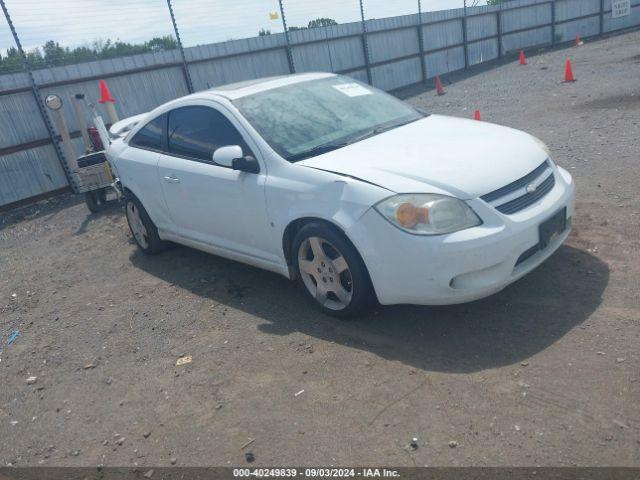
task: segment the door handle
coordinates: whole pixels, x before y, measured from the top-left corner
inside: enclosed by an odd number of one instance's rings
[[[180,183],[180,179],[179,179],[175,177],[169,176],[163,176],[164,180],[169,183]]]

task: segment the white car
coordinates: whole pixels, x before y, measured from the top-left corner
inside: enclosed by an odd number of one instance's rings
[[[106,153],[126,193],[126,216],[136,242],[144,253],[159,253],[168,240],[296,278],[311,298],[328,314],[346,316],[362,313],[371,303],[440,305],[467,302],[495,293],[537,267],[557,249],[568,236],[574,208],[574,184],[569,173],[555,164],[543,143],[527,133],[492,124],[425,113],[381,91],[346,77],[319,72],[250,81],[199,92],[170,102],[136,118],[124,120],[111,129],[119,134]]]

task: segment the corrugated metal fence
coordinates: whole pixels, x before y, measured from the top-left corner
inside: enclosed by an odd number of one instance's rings
[[[482,63],[522,49],[552,45],[570,41],[578,34],[584,38],[640,25],[640,0],[631,0],[631,15],[612,19],[612,0],[515,0],[498,6],[485,6],[457,9],[378,19],[287,32],[289,37],[283,33],[186,48],[184,54],[194,89],[200,90],[227,83],[260,77],[307,71],[330,71],[346,74],[385,90],[391,90],[424,81],[435,76]],[[65,100],[63,114],[74,139],[76,151],[81,153],[82,145],[70,100],[76,93],[84,93],[88,99],[98,98],[98,79],[107,79],[122,118],[152,109],[162,103],[189,93],[180,50],[174,50],[52,68],[33,72],[40,98],[55,92]],[[0,75],[0,207],[29,198],[67,187],[68,180],[37,104],[27,73]]]

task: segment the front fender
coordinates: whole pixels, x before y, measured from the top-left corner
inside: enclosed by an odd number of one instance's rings
[[[267,180],[266,191],[267,209],[274,235],[272,239],[271,249],[286,259],[282,247],[286,229],[292,222],[307,218],[316,218],[331,223],[345,232],[374,205],[391,194],[389,190],[359,180],[305,167],[293,167],[295,173],[285,176],[270,175]]]

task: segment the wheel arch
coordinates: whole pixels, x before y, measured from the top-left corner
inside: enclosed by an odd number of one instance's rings
[[[122,190],[125,196],[129,195],[135,198],[140,204],[144,209],[146,213],[154,224],[157,225],[157,220],[155,212],[151,212],[146,204],[143,200],[142,196],[137,194],[136,191],[127,186],[123,185]]]
[[[330,228],[352,246],[357,255],[358,255],[369,285],[370,293],[374,302],[379,303],[377,293],[370,274],[368,267],[360,250],[356,244],[351,240],[345,230],[333,221],[318,217],[306,216],[291,221],[284,230],[282,242],[282,246],[286,261],[289,268],[290,276],[291,280],[297,280],[298,274],[295,268],[293,246],[294,240],[297,232],[305,226],[314,223],[322,224]]]
[[[297,278],[297,273],[293,267],[294,261],[293,242],[298,231],[306,225],[313,223],[319,223],[327,226],[343,237],[353,247],[360,257],[369,278],[371,278],[363,256],[357,246],[349,237],[343,228],[334,222],[323,218],[310,216],[306,216],[291,221],[284,230],[282,241],[283,254],[289,268],[291,280]]]
[[[147,215],[156,228],[158,224],[158,219],[155,211],[149,209],[147,204],[143,200],[142,196],[137,194],[136,191],[127,186],[122,185],[122,190],[125,196],[125,200],[127,195],[131,196],[137,200],[145,211]]]
[[[123,184],[122,189],[123,193],[126,195],[130,195],[134,197],[139,201],[141,202],[140,198],[136,194],[136,193],[127,186],[124,186]]]
[[[284,257],[288,266],[289,266],[290,270],[293,265],[293,242],[298,231],[306,225],[313,223],[320,223],[324,224],[346,236],[343,230],[334,223],[320,217],[306,216],[290,221],[284,230],[282,240],[282,245]],[[296,273],[292,271],[294,277]]]

